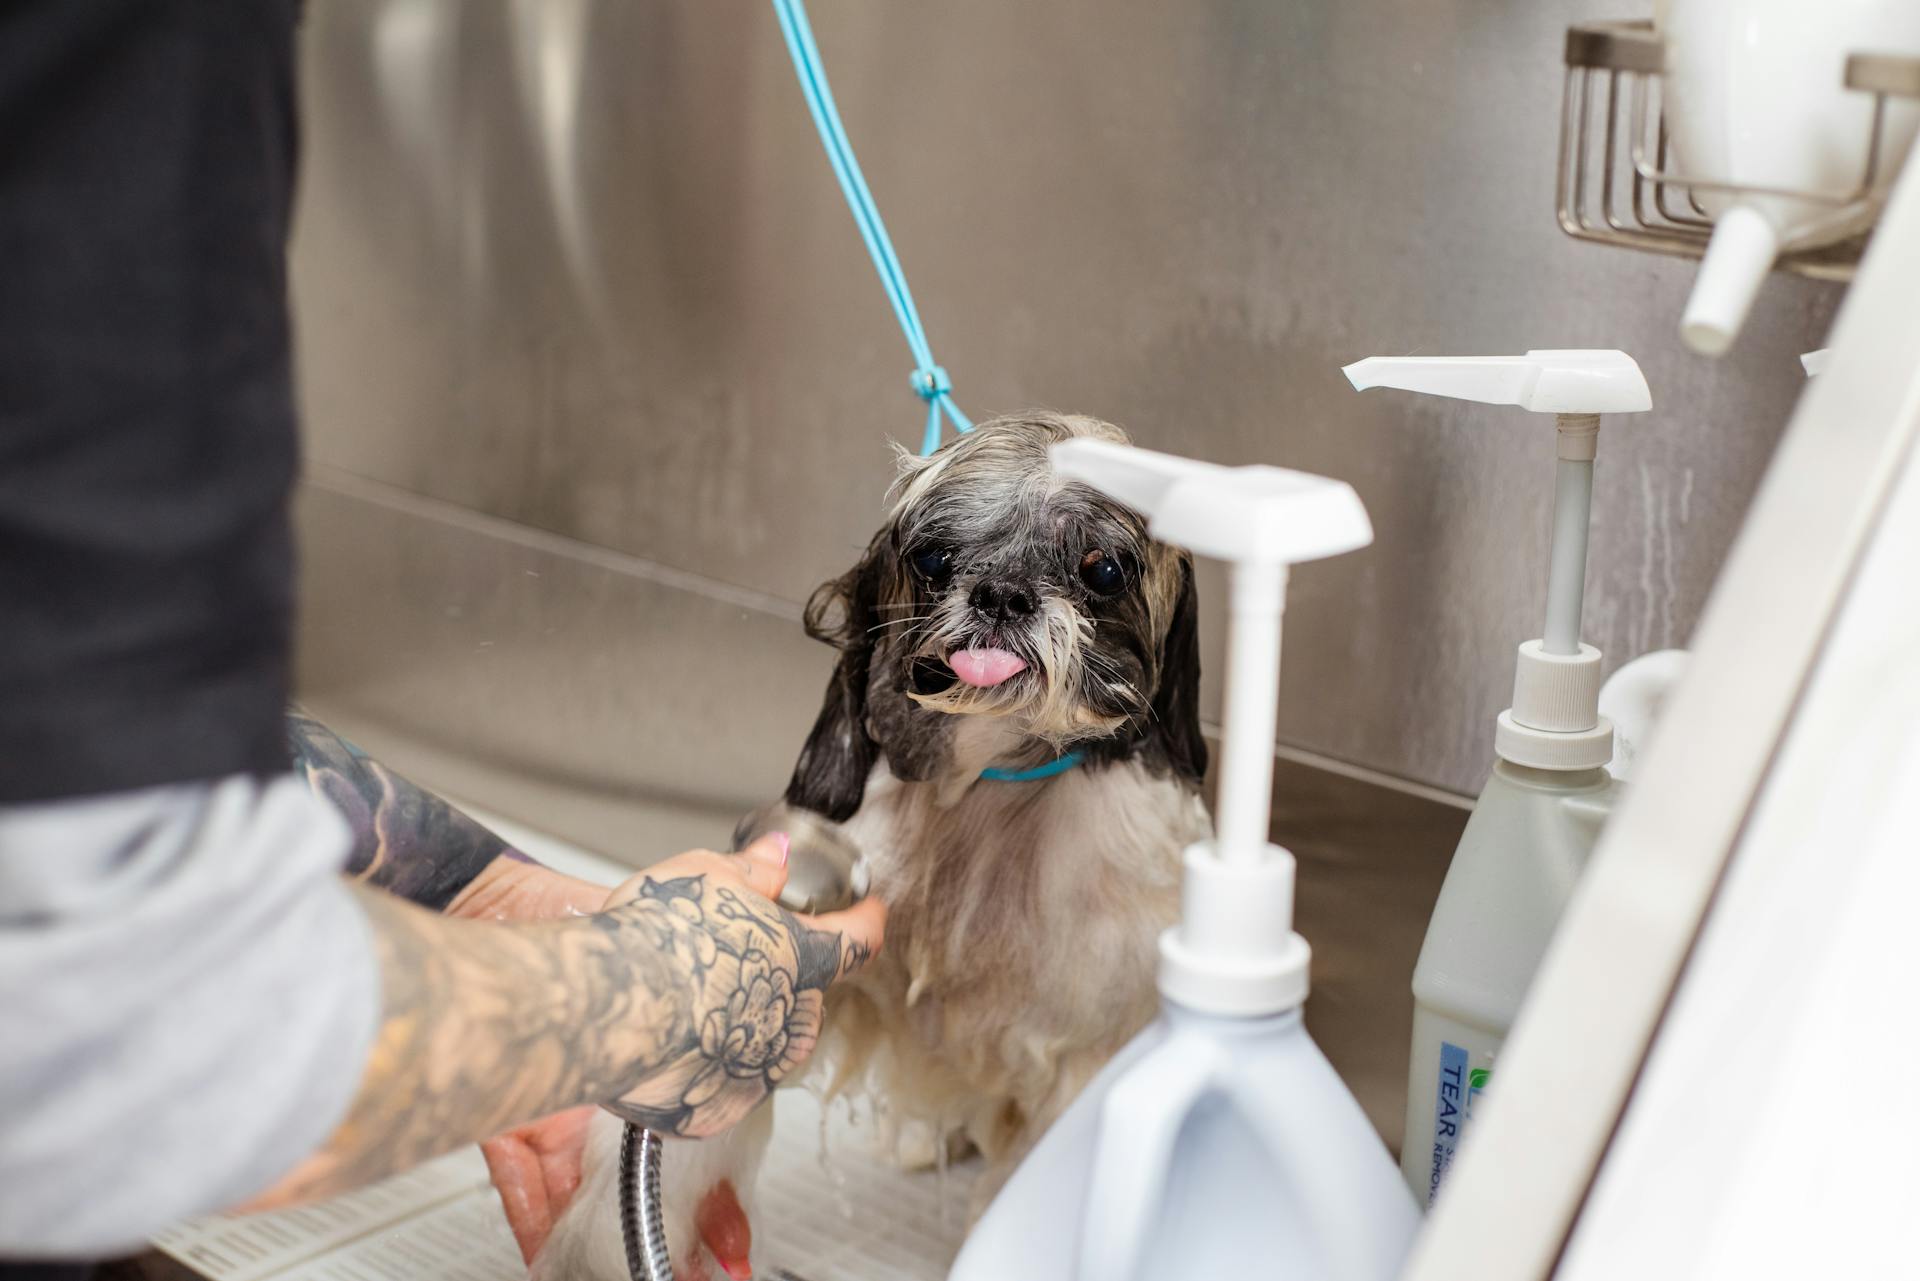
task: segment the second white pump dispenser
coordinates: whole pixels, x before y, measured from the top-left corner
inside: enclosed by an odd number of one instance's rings
[[[1639,368],[1626,353],[1610,350],[1537,350],[1515,358],[1370,358],[1345,367],[1355,388],[1390,387],[1556,414],[1556,488],[1543,636],[1519,645],[1512,705],[1496,721],[1496,762],[1449,867],[1413,976],[1415,1006],[1401,1172],[1423,1204],[1430,1204],[1445,1177],[1480,1095],[1491,1085],[1496,1059],[1611,803],[1615,784],[1605,768],[1613,751],[1613,728],[1599,713],[1602,652],[1580,639],[1593,470],[1601,414],[1650,410],[1651,395]]]
[[[1380,1138],[1302,1025],[1310,948],[1292,928],[1295,859],[1267,839],[1283,607],[1288,565],[1356,549],[1371,541],[1371,526],[1353,489],[1335,480],[1272,467],[1224,467],[1082,438],[1051,447],[1056,475],[1089,484],[1146,515],[1155,537],[1231,563],[1230,620],[1217,836],[1185,851],[1181,921],[1159,939],[1162,1015],[1107,1064],[1027,1156],[965,1242],[948,1281],[1002,1281],[1039,1277],[1102,1281],[1218,1277],[1277,1271],[1298,1281],[1392,1281],[1410,1247],[1419,1217]]]

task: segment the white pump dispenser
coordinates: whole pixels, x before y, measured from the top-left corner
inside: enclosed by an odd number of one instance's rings
[[[1377,1133],[1303,1028],[1309,947],[1291,928],[1295,859],[1267,838],[1284,593],[1289,564],[1354,550],[1371,542],[1371,528],[1358,498],[1345,483],[1269,466],[1230,468],[1080,438],[1051,448],[1056,475],[1090,484],[1147,515],[1155,537],[1231,563],[1230,626],[1217,838],[1186,849],[1181,922],[1160,937],[1162,1016],[1116,1056],[1037,1144],[970,1235],[949,1281],[1012,1281],[1033,1276],[1115,1281],[1164,1276],[1230,1276],[1279,1260],[1300,1281],[1390,1281],[1410,1246],[1418,1216]]]
[[[1344,369],[1357,390],[1382,385],[1557,414],[1556,494],[1543,636],[1519,645],[1512,706],[1496,719],[1496,763],[1453,857],[1414,974],[1415,1007],[1402,1171],[1418,1198],[1430,1205],[1454,1156],[1480,1093],[1491,1083],[1494,1063],[1611,802],[1615,785],[1605,768],[1613,752],[1613,727],[1599,712],[1602,653],[1580,640],[1589,513],[1600,414],[1650,410],[1651,396],[1637,364],[1623,352],[1606,350],[1538,350],[1517,358],[1367,358]]]

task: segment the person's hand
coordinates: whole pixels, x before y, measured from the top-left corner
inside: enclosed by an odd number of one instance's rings
[[[549,1116],[496,1137],[481,1144],[489,1173],[524,1261],[530,1266],[579,1186],[586,1133],[597,1107],[582,1107]]]
[[[605,917],[639,933],[691,981],[686,1017],[637,1086],[608,1108],[626,1119],[659,1131],[697,1139],[729,1129],[810,1056],[820,1032],[826,987],[863,967],[882,943],[886,913],[878,898],[868,898],[842,911],[813,916],[790,912],[771,901],[785,885],[788,841],[783,831],[762,835],[739,854],[688,853],[641,873],[614,890]]]
[[[769,900],[785,885],[785,834],[772,832],[733,856],[698,850],[664,861],[624,883],[606,898],[608,923],[637,930],[683,980],[681,1015],[661,1044],[656,1065],[618,1111],[658,1129],[699,1136],[714,1133],[740,1118],[810,1052],[820,1028],[820,991],[833,980],[858,968],[880,945],[886,912],[876,899],[839,913],[814,918],[787,912]],[[581,1156],[593,1108],[557,1113],[483,1144],[490,1172],[523,1257],[531,1263],[579,1185]]]

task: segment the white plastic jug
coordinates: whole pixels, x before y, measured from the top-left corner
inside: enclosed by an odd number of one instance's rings
[[[1371,1124],[1304,1029],[1299,1011],[1255,1019],[1212,1017],[1169,1004],[1161,1017],[1106,1067],[1021,1166],[967,1241],[950,1281],[1019,1281],[1024,1278],[1204,1278],[1271,1275],[1332,1281],[1385,1281],[1395,1275],[1410,1247],[1419,1216]]]
[[[1606,769],[1540,770],[1498,760],[1463,833],[1434,910],[1413,977],[1415,1003],[1401,1169],[1421,1204],[1431,1206],[1485,1091],[1493,1086],[1499,1054],[1560,918],[1593,849],[1617,786]]]

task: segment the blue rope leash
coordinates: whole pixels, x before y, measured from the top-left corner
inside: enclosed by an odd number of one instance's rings
[[[943,412],[960,434],[973,431],[973,424],[954,402],[948,372],[935,361],[903,271],[839,117],[802,0],[772,0],[805,97],[830,162],[917,364],[910,383],[914,392],[928,403],[929,411],[921,451],[923,456],[935,452],[941,444]],[[1039,766],[1023,770],[988,768],[979,775],[983,780],[1017,782],[1044,780],[1066,772],[1082,764],[1083,754],[1075,750]]]
[[[910,383],[914,392],[929,404],[921,454],[931,454],[940,447],[942,433],[941,418],[943,411],[959,433],[970,432],[974,426],[953,400],[951,382],[946,370],[935,362],[905,277],[839,117],[802,0],[772,0],[806,100],[828,156],[917,364]]]

